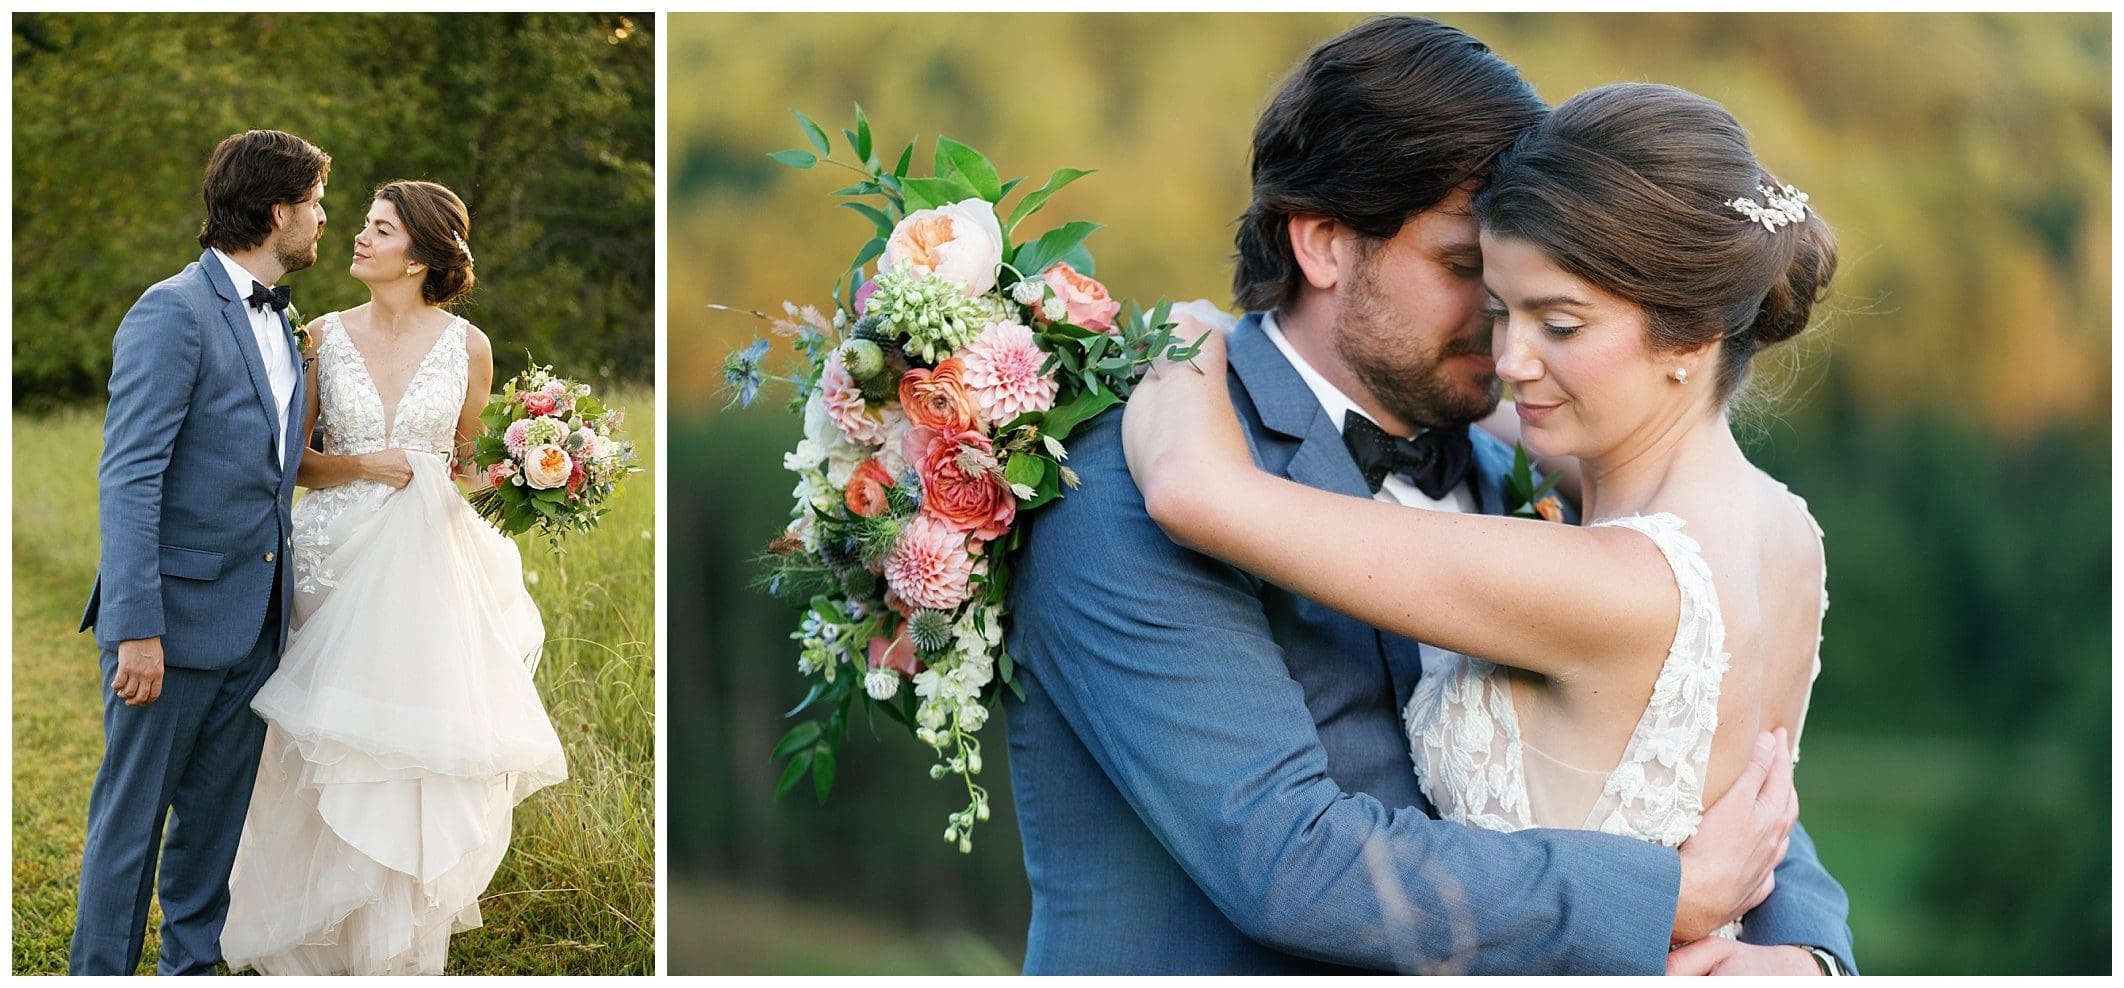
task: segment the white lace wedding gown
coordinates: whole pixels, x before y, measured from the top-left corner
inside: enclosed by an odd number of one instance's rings
[[[1445,662],[1427,665],[1404,712],[1420,786],[1444,819],[1503,832],[1537,827],[1597,830],[1677,847],[1697,830],[1704,810],[1704,780],[1718,717],[1720,686],[1729,661],[1716,589],[1698,543],[1682,531],[1685,522],[1668,512],[1595,523],[1639,531],[1655,542],[1672,569],[1681,595],[1677,631],[1645,709],[1614,768],[1604,772],[1571,765],[1523,740],[1506,668],[1450,652]],[[1738,938],[1738,920],[1715,934]],[[1819,635],[1812,673],[1820,670]],[[1825,571],[1821,608],[1828,607]],[[1795,759],[1800,725],[1794,725]]]
[[[530,793],[567,777],[563,752],[531,679],[545,631],[525,587],[517,548],[471,509],[447,474],[446,462],[467,388],[466,325],[454,320],[418,366],[395,410],[387,410],[359,352],[334,314],[326,316],[317,358],[320,411],[328,454],[356,454],[397,446],[406,450],[414,478],[401,490],[365,479],[309,492],[295,509],[293,562],[297,583],[289,648],[251,706],[269,723],[263,754],[230,883],[231,901],[221,943],[228,965],[275,974],[441,973],[451,933],[480,925],[479,899],[507,849],[513,807]]]

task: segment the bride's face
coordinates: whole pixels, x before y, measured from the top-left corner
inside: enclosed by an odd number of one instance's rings
[[[357,279],[372,285],[401,278],[420,277],[425,274],[426,266],[409,260],[410,238],[394,205],[386,200],[376,200],[369,210],[363,226],[355,237],[353,259],[348,272]]]
[[[1492,320],[1497,374],[1512,390],[1526,448],[1540,456],[1569,455],[1597,461],[1631,449],[1688,413],[1697,394],[1711,386],[1708,380],[1679,384],[1669,376],[1682,358],[1653,351],[1644,309],[1557,268],[1535,245],[1523,240],[1500,238],[1486,230],[1481,234],[1484,280],[1492,297],[1486,311]]]

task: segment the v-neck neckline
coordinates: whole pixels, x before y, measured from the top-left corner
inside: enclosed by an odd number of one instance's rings
[[[407,379],[395,401],[388,403],[384,401],[366,355],[353,340],[350,332],[345,329],[341,314],[334,312],[332,316],[333,323],[338,328],[348,347],[353,353],[373,396],[384,413],[384,441],[387,449],[394,439],[399,407],[419,382],[431,359],[440,348],[443,341],[464,319],[455,315],[431,343]]]

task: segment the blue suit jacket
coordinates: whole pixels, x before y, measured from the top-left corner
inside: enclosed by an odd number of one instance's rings
[[[1035,516],[1015,568],[1007,646],[1028,699],[1006,700],[1011,772],[1033,900],[1026,973],[1279,973],[1355,969],[1481,973],[1662,973],[1680,879],[1676,851],[1625,837],[1561,829],[1500,833],[1438,821],[1419,792],[1399,711],[1421,673],[1418,648],[1169,541],[1149,518],[1123,459],[1118,412],[1083,426],[1068,445],[1083,486]],[[1231,395],[1261,467],[1314,488],[1370,496],[1336,429],[1302,379],[1249,314],[1230,339]],[[1815,944],[1850,958],[1843,892],[1821,868],[1803,831],[1797,830],[1774,897],[1747,918],[1748,941]],[[1476,484],[1487,511],[1499,511],[1510,451],[1478,432]]]
[[[292,599],[292,568],[282,564],[291,533],[290,504],[305,437],[301,435],[305,397],[299,350],[289,347],[298,370],[281,463],[274,440],[278,419],[265,366],[248,320],[244,298],[210,250],[179,273],[149,288],[127,313],[116,332],[99,477],[100,556],[98,578],[82,618],[81,631],[94,627],[100,647],[113,651],[121,640],[161,637],[166,664],[183,668],[229,668],[249,654],[263,627],[274,580],[280,580],[283,602]],[[280,633],[284,644],[288,608],[282,607]]]

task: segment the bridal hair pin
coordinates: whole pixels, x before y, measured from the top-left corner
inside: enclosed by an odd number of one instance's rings
[[[1737,198],[1724,203],[1752,222],[1759,223],[1768,231],[1775,233],[1781,226],[1803,222],[1806,218],[1808,195],[1788,184],[1776,189],[1765,184],[1760,190],[1764,196],[1764,202],[1759,204],[1751,199]]]
[[[466,258],[468,264],[476,263],[467,243],[463,237],[457,231],[453,230],[453,238],[457,246]]]

